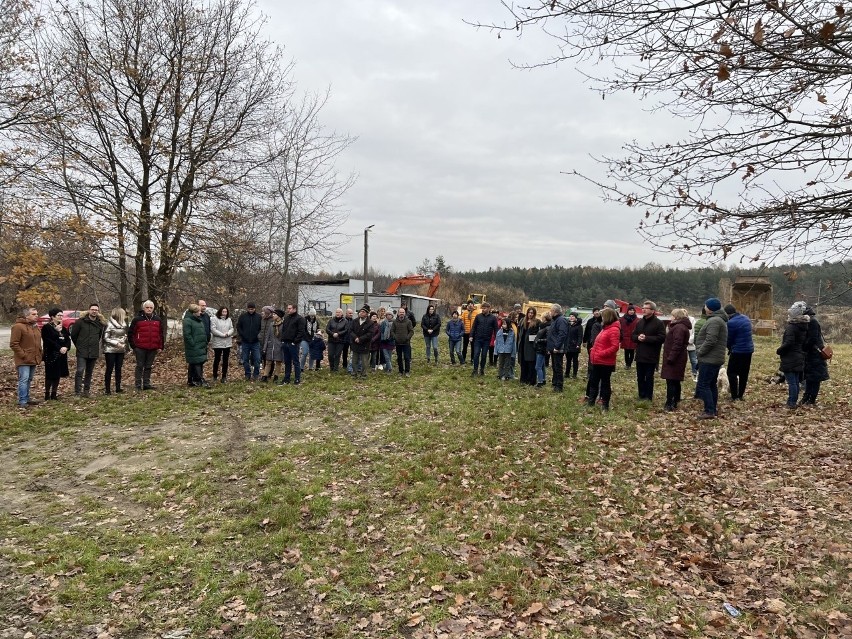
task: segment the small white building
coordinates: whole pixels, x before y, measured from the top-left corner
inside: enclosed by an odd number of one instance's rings
[[[328,280],[309,280],[298,283],[298,311],[303,315],[307,314],[309,308],[314,307],[319,316],[331,316],[340,305],[342,294],[360,292],[363,298],[364,280],[343,278]],[[373,281],[367,281],[367,287],[368,295],[372,293]]]

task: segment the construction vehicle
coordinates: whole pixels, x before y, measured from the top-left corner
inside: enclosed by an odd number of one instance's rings
[[[536,318],[537,316],[540,320],[546,312],[550,312],[552,306],[551,302],[532,301],[528,301],[523,304],[522,309],[523,315],[526,316],[526,314],[530,308],[534,308],[536,311]]]
[[[387,295],[396,295],[400,287],[407,286],[412,286],[428,284],[429,288],[425,296],[429,298],[434,298],[437,291],[440,285],[441,279],[440,273],[436,272],[433,276],[423,275],[418,274],[406,276],[393,281],[387,288],[384,293]]]

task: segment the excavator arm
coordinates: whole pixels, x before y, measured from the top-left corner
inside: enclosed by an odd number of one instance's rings
[[[441,279],[440,274],[436,272],[433,276],[421,275],[411,275],[400,278],[392,282],[386,289],[385,294],[391,295],[395,295],[401,286],[414,286],[418,285],[429,284],[429,288],[426,297],[434,297],[439,287]]]

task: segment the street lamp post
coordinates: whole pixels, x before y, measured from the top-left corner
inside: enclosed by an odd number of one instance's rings
[[[368,305],[368,235],[369,231],[375,226],[371,225],[364,229],[364,263],[363,274],[364,282],[363,280],[364,292],[364,305]]]

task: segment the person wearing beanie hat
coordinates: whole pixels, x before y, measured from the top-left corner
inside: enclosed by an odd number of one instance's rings
[[[751,361],[754,350],[752,323],[748,316],[738,313],[733,304],[727,304],[724,308],[725,313],[729,316],[727,346],[729,354],[727,368],[727,375],[732,401],[743,401],[750,371]]]
[[[606,308],[610,308],[618,312],[619,310],[618,306],[617,305],[614,300],[610,299],[609,299],[604,302],[603,307]]]
[[[780,370],[784,374],[788,389],[788,398],[786,406],[789,410],[797,408],[801,377],[804,371],[805,361],[805,355],[804,346],[807,339],[809,316],[804,314],[804,305],[793,304],[787,311],[788,317],[781,344],[775,353],[780,356]]]
[[[706,312],[708,317],[695,338],[696,352],[698,360],[698,379],[696,387],[696,396],[704,402],[704,411],[699,415],[699,419],[713,419],[718,417],[718,374],[725,361],[727,346],[727,327],[728,317],[722,308],[719,298],[709,298],[705,303]]]

